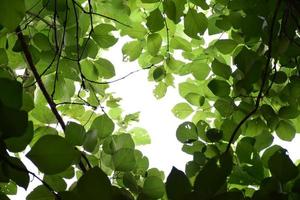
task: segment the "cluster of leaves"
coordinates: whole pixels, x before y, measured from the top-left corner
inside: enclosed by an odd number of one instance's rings
[[[106,0],[100,1],[80,0],[2,0],[0,4],[0,90],[0,199],[9,199],[7,195],[17,194],[17,185],[26,189],[31,175],[42,183],[25,198],[29,200],[44,199],[176,199],[233,200],[300,199],[300,182],[299,167],[289,157],[285,149],[273,144],[274,133],[282,140],[291,141],[300,130],[299,104],[300,94],[299,60],[300,50],[300,3],[296,0],[210,0]],[[177,127],[176,136],[183,145],[182,150],[193,156],[193,160],[187,163],[185,173],[174,167],[164,183],[164,174],[156,168],[149,169],[149,161],[135,146],[150,143],[147,131],[139,127],[134,127],[134,122],[138,121],[138,113],[124,114],[119,105],[120,99],[107,92],[108,86],[131,75],[115,79],[115,69],[112,63],[101,55],[101,50],[108,49],[116,44],[119,38],[127,35],[131,39],[121,48],[125,61],[138,61],[142,70],[149,70],[149,81],[155,82],[154,96],[158,99],[163,98],[177,76],[186,77],[186,81],[179,83],[178,88],[184,102],[177,103],[172,110],[175,116],[185,121]],[[42,179],[28,169],[19,157],[24,153],[43,175]],[[216,36],[214,40],[204,41],[204,35]],[[67,187],[67,179],[74,183]]]

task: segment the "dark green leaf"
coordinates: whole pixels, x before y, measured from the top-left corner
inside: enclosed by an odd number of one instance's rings
[[[279,179],[280,181],[285,182],[286,182],[296,177],[298,174],[299,173],[297,168],[284,150],[278,150],[271,156],[268,162],[269,168],[273,176]]]
[[[38,167],[40,171],[46,174],[56,174],[65,170],[70,166],[77,160],[79,155],[73,147],[63,138],[59,136],[55,135],[45,135],[38,140],[34,145],[26,156]]]
[[[0,91],[2,91],[0,95],[0,102],[6,106],[17,109],[20,109],[22,105],[22,96],[23,92],[22,91],[22,85],[18,82],[16,81],[3,78],[0,78]]]
[[[230,85],[225,81],[220,80],[216,79],[211,80],[208,84],[208,87],[212,92],[214,95],[221,97],[224,97],[229,95],[230,93]]]
[[[65,137],[68,142],[74,146],[78,145],[79,146],[83,144],[85,136],[85,130],[83,126],[77,123],[73,122],[69,122],[66,127],[65,132]]]
[[[173,167],[167,179],[166,184],[166,192],[169,199],[182,199],[184,198],[186,194],[190,193],[192,189],[191,182],[190,184],[189,180],[183,172],[174,167]]]
[[[160,10],[158,8],[154,10],[153,10],[147,18],[147,22],[146,24],[149,29],[152,33],[159,31],[164,28],[164,19],[162,15]]]
[[[0,6],[1,13],[0,20],[0,24],[5,27],[11,31],[14,31],[22,20],[25,15],[25,4],[24,0],[16,0],[12,1],[8,0],[2,0]]]
[[[230,77],[232,72],[230,66],[227,65],[218,61],[219,60],[215,59],[214,60],[212,63],[212,69],[213,73],[226,79],[230,79],[228,78]]]
[[[133,169],[136,165],[136,159],[134,154],[134,150],[130,148],[121,148],[112,155],[113,167],[114,165],[115,170],[120,171],[129,171]]]
[[[215,128],[211,128],[213,129],[209,129],[206,131],[206,135],[208,139],[212,142],[217,142],[222,139],[223,135],[223,132],[222,131]]]
[[[111,184],[108,177],[107,176],[100,168],[96,167],[95,167],[91,169],[81,177],[78,181],[77,185],[77,189],[78,193],[81,198],[81,199],[98,200],[100,196],[102,200],[110,200],[112,195],[112,189]]]
[[[184,33],[191,37],[195,39],[199,39],[199,34],[202,35],[203,35],[208,26],[208,21],[206,17],[203,13],[199,13],[195,10],[190,8],[184,19]]]
[[[55,197],[52,192],[50,192],[48,188],[47,188],[43,185],[41,185],[37,187],[26,197],[26,200],[55,200]]]
[[[237,44],[234,40],[228,39],[220,39],[222,40],[218,40],[215,44],[215,46],[221,53],[226,54],[228,54],[232,52],[235,48],[237,45]]]
[[[183,143],[189,143],[194,141],[197,140],[198,137],[197,132],[197,128],[194,123],[190,122],[185,122],[178,126],[178,127],[176,131],[176,136],[179,141]]]

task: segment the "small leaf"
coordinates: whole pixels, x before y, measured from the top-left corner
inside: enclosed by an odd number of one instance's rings
[[[184,119],[188,117],[193,111],[193,110],[189,104],[185,103],[180,103],[176,104],[173,108],[172,111],[175,116],[180,119]]]
[[[292,141],[295,136],[296,132],[296,130],[292,123],[289,123],[291,122],[284,120],[280,120],[278,124],[275,131],[278,137],[283,140],[288,141]]]
[[[209,129],[206,131],[206,135],[208,139],[212,142],[217,142],[222,139],[223,135],[223,132],[222,131],[215,128],[211,128],[213,129]]]
[[[225,81],[215,79],[211,80],[208,84],[208,87],[214,95],[221,97],[224,97],[229,95],[230,93],[230,85]]]
[[[214,45],[220,52],[224,54],[228,54],[232,52],[238,44],[234,40],[230,39],[220,39],[222,40],[218,40]]]
[[[279,117],[286,119],[293,119],[297,117],[298,117],[298,116],[300,113],[298,109],[294,106],[283,106],[283,108],[282,106],[278,112]]]
[[[99,76],[104,78],[107,79],[111,78],[115,76],[115,70],[113,65],[109,60],[101,58],[96,59],[93,63],[99,74]]]
[[[94,167],[86,172],[78,181],[77,185],[77,189],[78,193],[82,199],[97,200],[101,197],[101,199],[106,200],[111,199],[112,193],[112,189],[110,181],[106,174],[99,168],[98,167]]]
[[[216,59],[214,59],[214,61],[212,63],[212,69],[213,73],[226,79],[230,79],[228,78],[230,77],[232,72],[230,66],[227,65],[220,62]]]
[[[23,95],[22,88],[22,84],[14,80],[10,80],[5,78],[0,78],[0,92],[1,90],[0,99],[1,103],[5,105],[6,106],[17,109],[21,108],[22,104],[22,93]]]
[[[176,136],[178,140],[179,141],[183,143],[187,143],[195,141],[198,139],[197,130],[197,128],[194,123],[190,122],[185,122],[181,124],[180,124],[177,129],[176,132]]]
[[[48,188],[47,188],[43,185],[41,185],[35,188],[34,189],[26,198],[26,200],[54,200],[55,198],[55,197],[52,192],[50,192]]]
[[[115,27],[109,24],[100,24],[95,27],[94,26],[94,30],[92,34],[92,37],[100,47],[104,48],[108,48],[114,45],[117,41],[117,40],[110,32],[115,30]]]
[[[134,128],[129,131],[129,132],[131,135],[134,141],[135,145],[144,145],[149,144],[151,143],[151,139],[148,133],[145,129],[137,127]]]
[[[198,33],[199,34],[203,35],[208,26],[208,21],[206,17],[203,13],[197,13],[197,11],[191,8],[190,8],[184,19],[184,33],[191,37],[195,39],[199,39]]]
[[[65,133],[65,137],[68,142],[74,146],[79,146],[83,144],[85,135],[85,130],[83,126],[77,123],[73,122],[69,122],[66,127]]]
[[[145,196],[151,199],[157,199],[162,198],[165,192],[165,186],[163,182],[159,177],[155,176],[149,176],[145,179],[143,187],[142,192]]]
[[[273,176],[277,178],[281,181],[284,182],[286,182],[294,178],[299,174],[298,169],[294,164],[293,162],[286,153],[286,151],[282,150],[278,150],[271,156],[268,162],[268,165],[272,175]]]
[[[133,170],[136,165],[136,161],[134,153],[134,150],[130,148],[122,148],[115,152],[112,156],[113,165],[115,170],[120,171],[129,171]]]
[[[150,34],[147,38],[147,49],[149,53],[153,56],[156,56],[158,53],[161,47],[162,43],[162,39],[160,35],[161,34],[155,33],[154,34]]]
[[[96,130],[99,138],[101,139],[106,137],[112,134],[114,130],[115,126],[113,121],[105,114],[100,116],[96,118],[95,118],[91,126],[91,130]]]
[[[132,41],[127,43],[122,47],[122,51],[124,58],[125,58],[129,57],[129,61],[133,61],[137,59],[141,54],[143,49],[143,46],[141,42],[139,41]]]
[[[159,81],[163,80],[165,78],[166,74],[166,72],[163,66],[159,67],[156,67],[153,72],[153,79],[158,82]]]
[[[37,166],[40,171],[46,174],[56,174],[65,170],[74,163],[78,157],[78,155],[74,148],[63,138],[57,135],[45,135],[38,140],[34,145],[26,156]]]
[[[167,179],[166,184],[166,192],[169,199],[184,199],[184,198],[187,194],[191,192],[192,188],[191,184],[189,181],[189,180],[183,172],[174,167],[173,167]]]
[[[84,140],[83,145],[84,149],[89,152],[93,152],[94,151],[96,146],[98,142],[98,138],[97,131],[95,130],[91,130],[87,132]]]
[[[150,13],[150,15],[145,19],[147,20],[146,24],[149,29],[152,33],[159,31],[164,28],[164,19],[159,9],[158,8],[154,10]]]

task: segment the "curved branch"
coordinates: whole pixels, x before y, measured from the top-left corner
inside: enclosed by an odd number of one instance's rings
[[[265,67],[262,83],[258,96],[257,96],[254,109],[245,116],[239,123],[234,130],[230,138],[225,152],[228,152],[238,131],[243,124],[254,114],[255,114],[259,107],[261,101],[263,97],[263,92],[267,81],[268,69],[271,62],[272,57],[273,39],[274,29],[275,23],[277,16],[282,0],[278,0],[276,6],[273,17],[272,18],[268,43],[267,60]]]

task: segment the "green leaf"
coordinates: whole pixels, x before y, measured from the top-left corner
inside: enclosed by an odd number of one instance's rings
[[[218,166],[215,159],[210,159],[206,164],[199,173],[196,178],[194,185],[194,191],[196,192],[197,196],[204,199],[208,199],[212,197],[221,187],[225,182],[226,180],[226,174],[224,170]]]
[[[0,122],[1,120],[0,127],[0,137],[1,139],[5,139],[13,137],[19,137],[25,134],[27,126],[28,126],[28,117],[27,112],[23,111],[21,111],[1,105],[1,101],[0,103]]]
[[[49,107],[48,107],[44,105],[38,105],[30,112],[31,116],[35,118],[37,120],[43,123],[48,124],[56,123],[57,121],[57,120],[52,112]]]
[[[163,66],[159,67],[156,67],[153,72],[153,79],[158,82],[164,79],[166,75],[166,71]]]
[[[22,20],[25,15],[25,5],[24,0],[12,0],[14,1],[6,0],[2,0],[0,6],[1,13],[0,20],[0,24],[8,29],[8,30],[13,31],[15,30]]]
[[[4,172],[5,172],[7,177],[14,181],[18,186],[22,187],[26,190],[29,184],[30,178],[29,179],[29,174],[26,172],[27,170],[26,166],[24,165],[20,159],[13,157],[8,157],[7,159],[10,164],[7,164],[4,168]],[[19,170],[22,169],[24,170]]]
[[[209,129],[206,131],[206,135],[208,139],[212,142],[217,142],[222,139],[223,135],[223,131],[220,130],[215,128],[211,128],[213,129]]]
[[[184,15],[184,11],[186,2],[186,0],[165,0],[164,2],[163,0],[163,5],[164,11],[169,19],[170,19],[176,24],[177,24],[181,21],[180,18]]]
[[[38,140],[31,149],[26,155],[38,168],[42,172],[49,175],[56,174],[65,170],[70,166],[77,160],[79,156],[74,148],[63,138],[59,136],[55,135],[45,135]]]
[[[175,116],[180,119],[184,119],[188,117],[193,111],[193,110],[189,104],[185,103],[180,103],[176,104],[173,108],[172,111]]]
[[[147,197],[151,199],[157,199],[163,197],[163,196],[165,192],[165,186],[163,182],[159,177],[155,176],[148,176],[145,180],[143,186],[142,193]]]
[[[149,53],[153,56],[156,56],[158,53],[161,47],[162,43],[162,37],[157,33],[152,33],[154,34],[150,34],[147,38],[147,49]]]
[[[284,120],[280,120],[275,130],[276,133],[279,138],[286,141],[292,141],[295,136],[296,132],[296,130],[292,123],[288,121]]]
[[[116,30],[115,27],[109,24],[100,24],[95,27],[94,26],[94,30],[92,34],[92,37],[101,48],[108,48],[114,45],[117,41],[117,39],[109,32]]]
[[[68,142],[72,145],[75,146],[79,146],[83,144],[85,136],[85,130],[83,126],[77,123],[73,122],[68,122],[68,123],[65,130],[65,137]]]
[[[132,41],[127,43],[122,47],[122,49],[123,57],[125,58],[129,58],[129,61],[133,61],[137,59],[141,54],[143,49],[143,44],[139,41]]]
[[[183,143],[190,143],[196,141],[198,138],[197,132],[197,128],[195,124],[191,122],[185,122],[181,124],[180,124],[177,129],[176,132],[176,136],[178,140],[179,141]]]
[[[96,130],[91,130],[87,132],[83,143],[83,147],[86,151],[91,152],[93,152],[95,149],[98,142],[98,135]]]
[[[188,93],[184,98],[191,104],[195,106],[202,106],[204,104],[205,98],[202,96],[196,93]]]
[[[28,123],[25,133],[22,136],[18,137],[11,137],[5,140],[6,148],[11,152],[20,152],[24,150],[26,150],[25,149],[32,139],[33,137],[33,123],[31,122]]]
[[[130,134],[125,134],[123,133],[119,135],[114,135],[110,137],[106,138],[103,144],[103,149],[105,153],[109,154],[113,154],[117,151],[123,148],[134,149],[135,145],[133,140]]]
[[[211,80],[208,84],[208,87],[214,95],[218,96],[219,97],[225,97],[229,95],[230,93],[230,86],[226,81],[215,79]]]
[[[52,192],[50,192],[48,188],[47,189],[44,185],[40,185],[35,188],[34,189],[26,198],[26,200],[54,200],[55,198],[55,197]]]
[[[214,106],[219,113],[223,116],[225,117],[229,117],[233,113],[235,109],[235,105],[232,99],[228,98],[220,98],[215,102]]]
[[[257,118],[255,119],[254,119],[247,121],[246,126],[245,134],[246,136],[250,136],[252,137],[257,136],[261,134],[266,130],[267,130],[267,127],[263,120],[261,118]]]
[[[174,49],[180,49],[185,51],[190,52],[192,51],[192,47],[190,42],[183,38],[178,36],[174,36],[170,41],[170,47]]]
[[[226,79],[229,79],[231,75],[232,72],[230,66],[227,65],[218,61],[219,60],[215,59],[214,60],[212,63],[212,71],[213,73]]]
[[[121,148],[112,155],[112,158],[114,169],[118,171],[130,171],[134,169],[136,165],[136,159],[134,154],[134,150],[130,148]]]
[[[195,61],[191,63],[190,62],[192,74],[197,80],[205,80],[206,78],[209,74],[211,70],[208,64],[204,63],[200,61]]]
[[[164,97],[166,95],[167,89],[167,85],[163,82],[159,82],[157,86],[156,84],[155,90],[154,88],[153,93],[156,99],[160,99]]]
[[[158,8],[156,9],[149,13],[151,14],[145,19],[147,20],[146,24],[149,29],[152,33],[159,31],[164,28],[164,19],[159,9]]]
[[[113,65],[109,60],[101,58],[99,58],[93,62],[94,65],[98,72],[100,77],[103,78],[107,79],[111,78],[115,76],[115,70]]]
[[[206,17],[203,13],[197,13],[197,11],[191,8],[190,8],[188,12],[184,18],[184,33],[189,36],[195,39],[199,39],[199,34],[203,35],[208,26],[208,21]]]
[[[145,129],[138,127],[136,127],[130,130],[129,131],[129,132],[131,135],[134,141],[135,145],[144,145],[149,144],[151,143],[151,139],[148,133]]]
[[[205,10],[209,9],[209,5],[207,4],[205,0],[190,0],[192,3],[198,6],[199,6],[204,10]]]
[[[96,118],[95,118],[91,126],[91,130],[96,130],[99,138],[101,139],[106,137],[112,134],[114,130],[115,126],[113,121],[105,114],[100,116]]]
[[[169,199],[174,199],[174,200],[178,199],[183,199],[187,194],[191,192],[192,188],[191,184],[189,181],[189,180],[183,172],[174,167],[173,167],[167,179],[166,184],[166,192]]]
[[[80,199],[98,200],[100,196],[102,200],[107,200],[111,199],[112,193],[112,189],[111,184],[108,177],[107,176],[100,168],[96,167],[94,167],[86,172],[78,181],[77,185],[77,189],[78,193],[81,198]]]
[[[284,119],[293,119],[297,117],[298,117],[298,116],[300,113],[298,109],[296,108],[298,107],[292,106],[283,106],[283,108],[282,106],[278,112],[279,117],[283,118]]]
[[[0,98],[0,102],[6,106],[17,109],[21,108],[22,104],[22,93],[23,95],[22,89],[22,85],[18,82],[14,80],[10,80],[5,78],[0,78],[0,92],[1,90]]]
[[[161,1],[159,0],[140,0],[144,3],[155,3]]]
[[[0,48],[0,66],[4,66],[8,65],[8,57],[5,49],[4,48]]]
[[[268,165],[272,175],[273,176],[279,179],[280,181],[285,182],[286,182],[294,178],[299,174],[298,169],[293,162],[286,153],[286,151],[282,150],[278,150],[271,156],[268,162]]]
[[[214,45],[221,53],[225,54],[229,54],[235,49],[238,44],[234,40],[230,39],[221,39],[217,41]]]

